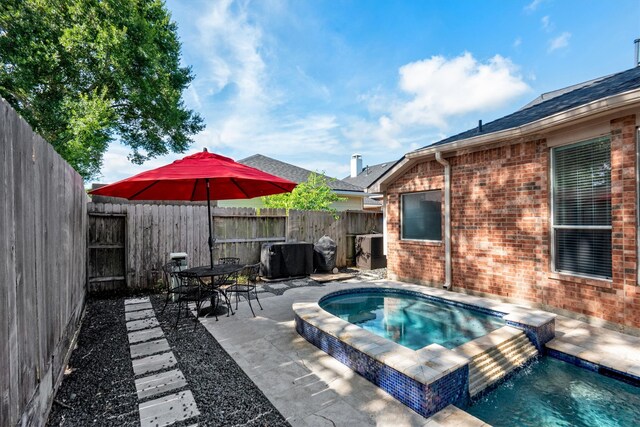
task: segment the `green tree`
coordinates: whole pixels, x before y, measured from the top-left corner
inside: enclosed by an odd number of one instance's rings
[[[289,193],[285,193],[263,197],[262,200],[266,207],[271,208],[280,208],[300,210],[315,210],[335,212],[335,209],[331,207],[331,203],[345,200],[345,198],[340,197],[332,191],[328,184],[331,181],[323,174],[311,173],[305,182],[299,184]]]
[[[203,129],[202,117],[185,107],[181,94],[194,77],[189,67],[180,66],[180,43],[177,36],[177,28],[161,0],[1,0],[0,5],[0,93],[86,180],[95,177],[100,171],[103,155],[111,141],[118,140],[131,148],[130,160],[138,164],[157,156],[186,150],[191,142],[191,136]]]

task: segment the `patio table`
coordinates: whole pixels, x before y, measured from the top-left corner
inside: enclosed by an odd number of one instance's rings
[[[241,271],[244,266],[240,264],[214,264],[216,265],[199,266],[183,270],[177,273],[180,277],[187,277],[196,278],[201,288],[213,291],[223,297],[231,314],[235,314],[232,309],[228,298],[225,292],[220,288],[220,284],[224,284],[230,276]],[[211,297],[211,310],[205,314],[213,314],[218,321],[218,314],[217,310],[219,302],[219,297],[214,301],[215,296]],[[210,282],[205,282],[203,279],[207,277],[211,278]],[[221,280],[216,280],[216,278],[221,278]]]

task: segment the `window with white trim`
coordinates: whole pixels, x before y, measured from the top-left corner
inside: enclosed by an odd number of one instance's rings
[[[401,235],[403,240],[419,240],[442,241],[442,235],[441,190],[434,190],[423,192],[402,194],[401,199]]]
[[[552,257],[553,267],[556,272],[608,279],[612,278],[611,235],[611,148],[609,138],[604,137],[552,149],[552,201]]]

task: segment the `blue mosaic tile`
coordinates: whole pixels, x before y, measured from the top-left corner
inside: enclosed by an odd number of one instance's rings
[[[329,354],[415,411],[426,417],[433,415],[450,404],[464,406],[468,400],[468,366],[466,365],[444,376],[431,384],[424,384],[417,381],[388,366],[313,326],[303,320],[296,315],[295,319],[297,332],[311,343]]]
[[[626,372],[622,372],[606,366],[599,364],[587,361],[576,356],[572,355],[553,349],[547,349],[546,355],[557,359],[594,372],[622,381],[640,388],[640,377],[634,375]]]
[[[523,330],[528,338],[540,353],[543,355],[546,349],[544,345],[555,337],[555,319],[553,318],[548,322],[538,327],[532,326],[513,321],[507,321],[506,324],[515,328]]]

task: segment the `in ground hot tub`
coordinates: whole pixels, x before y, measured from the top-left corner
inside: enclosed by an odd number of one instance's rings
[[[308,341],[337,359],[423,416],[431,416],[450,404],[465,406],[469,399],[469,365],[472,359],[505,338],[524,333],[539,351],[554,335],[554,315],[484,299],[416,285],[399,285],[395,288],[381,287],[354,288],[326,294],[318,302],[293,304],[297,332]]]
[[[325,297],[319,302],[321,308],[338,317],[377,335],[391,340],[410,349],[416,350],[434,343],[439,344],[449,349],[453,349],[467,342],[485,335],[504,326],[506,322],[501,318],[505,313],[490,312],[458,306],[435,299],[430,299],[398,290],[380,289],[373,289],[369,291],[332,294]]]

